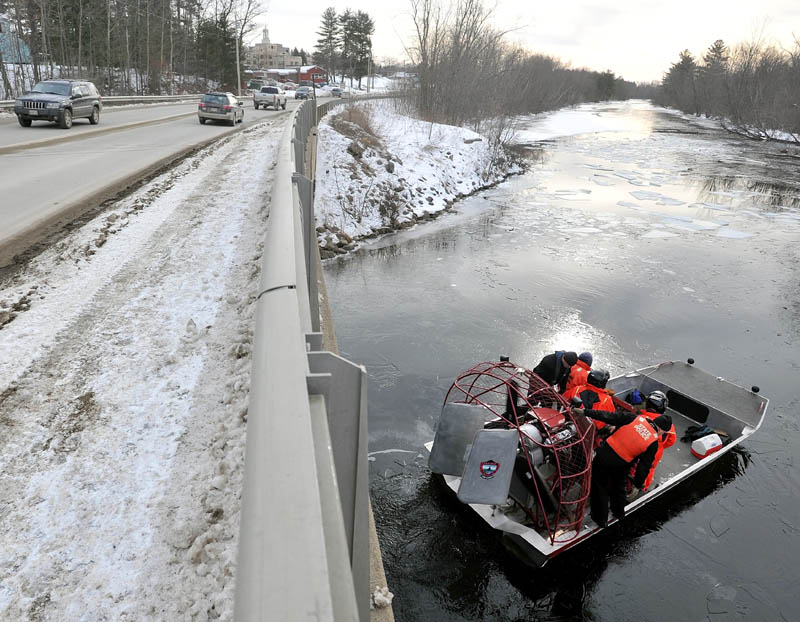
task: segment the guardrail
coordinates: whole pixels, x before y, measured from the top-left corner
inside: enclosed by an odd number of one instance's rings
[[[320,115],[312,99],[295,110],[280,143],[263,257],[254,340],[235,602],[235,619],[250,621],[301,620],[366,622],[369,618],[369,556],[366,369],[322,349],[317,288],[317,244],[313,206],[313,172],[306,144]]]
[[[198,101],[202,96],[202,94],[190,94],[186,95],[150,96],[102,96],[103,105],[110,107],[129,104],[141,104],[164,103],[186,101]],[[13,110],[14,104],[14,100],[4,100],[0,102],[0,111],[8,111]]]

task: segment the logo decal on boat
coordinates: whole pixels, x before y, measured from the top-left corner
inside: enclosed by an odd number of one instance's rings
[[[498,462],[491,460],[480,463],[480,473],[482,478],[486,479],[490,479],[495,475],[499,468],[500,464]]]

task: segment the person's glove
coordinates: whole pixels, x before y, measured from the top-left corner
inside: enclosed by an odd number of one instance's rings
[[[584,408],[573,408],[572,411],[575,414],[580,415],[584,415],[585,411]]]

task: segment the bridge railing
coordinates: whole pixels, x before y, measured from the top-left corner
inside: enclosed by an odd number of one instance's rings
[[[236,588],[235,619],[251,621],[297,620],[366,622],[369,618],[369,555],[366,370],[322,348],[317,285],[318,256],[313,204],[313,167],[307,146],[318,116],[314,100],[304,102],[294,113],[280,143],[262,263],[254,341]]]

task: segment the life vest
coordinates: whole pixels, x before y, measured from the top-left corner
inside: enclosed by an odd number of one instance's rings
[[[587,384],[574,387],[566,391],[563,395],[566,400],[569,401],[576,396],[580,397],[586,410],[606,412],[615,412],[615,407],[611,396],[606,390]],[[601,421],[595,420],[594,423],[598,430],[602,428],[607,424]],[[577,362],[581,364],[582,360]]]
[[[576,364],[571,367],[570,371],[570,375],[566,385],[565,396],[572,389],[586,384],[589,372],[592,369],[585,362],[579,359]]]
[[[669,431],[659,430],[658,447],[652,466],[646,478],[643,486],[643,490],[647,490],[650,486],[653,480],[656,469],[666,448],[670,447],[676,443],[677,436],[674,424]],[[643,410],[642,415],[653,419],[660,415]]]
[[[643,453],[651,444],[659,439],[659,430],[645,416],[639,415],[634,421],[617,429],[606,441],[606,442],[623,461],[630,463]]]

